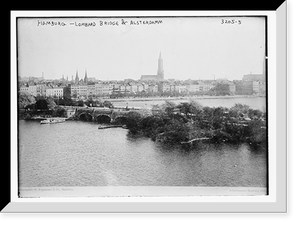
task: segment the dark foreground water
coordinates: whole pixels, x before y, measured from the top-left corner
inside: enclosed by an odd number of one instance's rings
[[[117,128],[99,130],[97,124],[77,121],[67,121],[60,124],[42,125],[38,122],[19,120],[19,186],[24,187],[53,186],[172,186],[249,186],[253,187],[258,186],[262,187],[266,186],[266,150],[252,150],[248,145],[244,144],[238,146],[228,145],[204,145],[195,150],[188,152],[172,147],[163,147],[146,138],[136,138],[129,136],[127,129]]]

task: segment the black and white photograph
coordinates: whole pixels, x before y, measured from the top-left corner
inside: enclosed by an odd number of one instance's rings
[[[16,18],[18,134],[18,186],[20,198],[37,197],[55,197],[184,196],[198,195],[203,196],[269,196],[268,87],[268,36],[266,15],[214,16],[79,16],[75,17],[63,16],[44,17],[34,16]]]

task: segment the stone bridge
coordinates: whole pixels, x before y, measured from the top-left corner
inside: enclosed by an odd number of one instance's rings
[[[112,108],[114,109],[105,108],[89,107],[87,108],[75,108],[74,113],[72,117],[76,120],[88,121],[92,122],[105,123],[117,123],[124,124],[126,121],[127,115],[131,112],[136,112],[142,115],[151,115],[151,111],[136,109],[132,109],[128,110],[124,109],[120,109]]]

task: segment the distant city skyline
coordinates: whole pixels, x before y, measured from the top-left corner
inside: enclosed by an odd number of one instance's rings
[[[158,18],[23,18],[18,19],[18,71],[20,77],[43,77],[47,79],[59,79],[63,76],[71,81],[72,75],[75,79],[77,70],[80,79],[84,79],[86,71],[88,77],[93,77],[99,80],[119,80],[130,79],[139,80],[142,75],[157,74],[157,60],[161,51],[164,62],[164,79],[188,80],[228,78],[230,80],[240,80],[246,74],[262,74],[265,45],[265,19],[261,17],[199,17],[193,18],[181,17],[171,18],[160,17]],[[235,24],[224,24],[224,19],[231,21],[240,21]],[[156,24],[150,24],[151,21],[162,21]]]

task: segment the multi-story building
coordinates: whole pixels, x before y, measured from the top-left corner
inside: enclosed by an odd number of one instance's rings
[[[102,94],[102,83],[96,83],[95,86],[95,95],[97,96],[101,96]]]
[[[252,82],[252,84],[253,94],[262,95],[264,95],[266,90],[266,84],[265,80],[266,80],[265,72],[265,68],[263,68],[263,74],[248,74],[243,76],[242,81],[247,82]]]
[[[172,91],[171,90],[171,87],[169,83],[163,82],[164,83],[159,83],[158,88],[159,91],[163,93],[168,92]]]
[[[46,96],[46,86],[42,84],[38,85],[36,85],[37,89],[36,87],[37,96]]]
[[[147,83],[142,83],[143,87],[143,90],[147,92],[148,92],[149,86]]]
[[[103,85],[103,94],[106,95],[111,95],[113,91],[113,85],[110,83],[107,84],[106,83],[104,87]]]
[[[34,96],[37,96],[37,86],[35,85],[29,85],[28,90],[29,93]]]
[[[96,95],[96,91],[95,84],[88,84],[87,87],[87,96],[91,96]]]
[[[47,88],[46,89],[46,96],[49,97],[63,97],[63,88],[61,87],[49,87]]]
[[[137,84],[137,92],[141,92],[144,91],[144,87],[143,84]]]
[[[214,84],[212,82],[208,81],[200,81],[198,82],[200,86],[200,90],[204,93],[206,93],[213,88],[214,88]]]
[[[114,89],[114,85],[111,83],[96,83],[95,86],[95,95],[100,96],[107,96],[112,94]]]
[[[253,94],[258,95],[264,95],[266,90],[266,86],[265,81],[253,81]]]
[[[22,86],[19,88],[20,92],[25,92],[30,94],[36,97],[37,95],[37,86],[35,85],[28,85],[30,86],[26,85],[28,86]]]
[[[88,86],[86,85],[79,85],[79,94],[78,92],[79,96],[87,96],[88,92]]]
[[[265,95],[266,93],[266,82],[264,81],[259,81],[259,93],[257,94],[261,95]]]
[[[131,90],[131,85],[130,84],[126,84],[125,87],[125,91],[126,93],[130,93],[132,89]]]
[[[187,92],[192,93],[196,93],[200,92],[200,85],[195,83],[191,83],[193,84],[189,84],[186,86]]]
[[[89,93],[93,93],[91,94],[92,96],[94,92],[95,94],[95,88],[94,86],[96,85],[90,85],[92,86],[87,85],[83,84],[75,85],[77,84],[72,84],[70,88],[71,90],[71,96],[72,96],[76,95],[77,97],[82,96],[88,96]],[[89,86],[89,90],[88,91],[88,86]]]
[[[171,84],[170,85],[170,92],[175,92],[175,84],[173,83]]]
[[[260,86],[259,81],[253,81],[253,92],[254,94],[258,94],[260,89],[259,88]]]
[[[126,85],[124,84],[120,84],[119,87],[119,92],[121,93],[125,93],[126,91]]]
[[[148,92],[153,93],[157,93],[158,91],[158,85],[156,84],[149,84],[148,88]]]
[[[236,92],[236,85],[232,82],[231,82],[227,85],[229,85],[229,91],[231,95],[234,95]]]
[[[138,88],[137,84],[133,83],[129,83],[129,84],[131,88],[130,92],[131,91],[133,93],[134,93],[138,92]]]
[[[76,85],[72,84],[70,88],[71,88],[71,94],[72,98],[74,95],[77,96],[79,95],[79,85]]]
[[[185,93],[187,89],[186,90],[186,85],[178,84],[176,85],[175,86],[175,92],[181,93]]]
[[[29,93],[29,87],[27,86],[21,86],[19,89],[20,92],[25,92]]]

